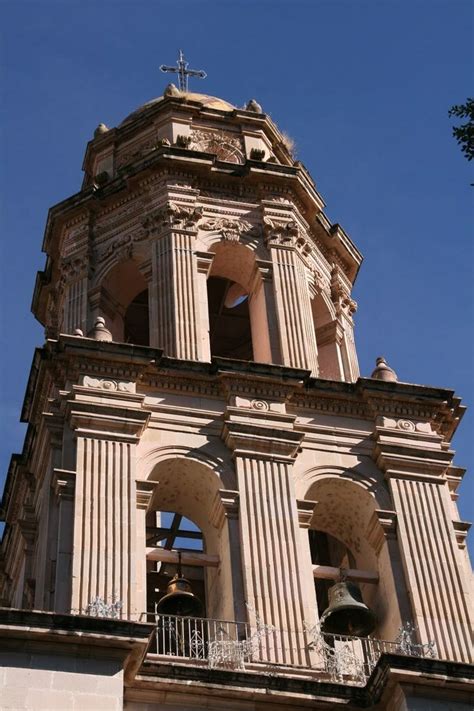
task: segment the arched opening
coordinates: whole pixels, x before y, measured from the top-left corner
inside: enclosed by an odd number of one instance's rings
[[[392,621],[397,611],[389,609],[389,604],[396,604],[396,595],[386,598],[386,584],[390,581],[379,579],[379,559],[369,532],[374,525],[374,515],[377,507],[375,499],[365,487],[343,476],[322,476],[310,486],[305,498],[317,502],[308,533],[312,565],[321,567],[322,578],[316,569],[314,581],[317,604],[320,618],[328,607],[330,588],[340,580],[341,573],[348,570],[356,571],[356,577],[347,580],[359,587],[364,604],[377,616],[377,626],[374,635],[383,637],[383,632],[388,620]]]
[[[251,329],[248,295],[244,287],[238,283],[222,277],[212,276],[207,281],[209,317],[209,331],[211,355],[215,356],[245,360],[253,360],[252,334]]]
[[[107,326],[111,331],[114,341],[131,343],[139,345],[149,345],[149,325],[148,284],[133,258],[114,266],[107,274],[100,286],[98,308],[100,313],[97,315],[105,315]]]
[[[139,345],[149,346],[149,312],[148,289],[145,289],[134,298],[128,306],[125,312],[123,321],[124,323],[124,342]]]
[[[331,311],[322,294],[316,294],[312,301],[312,312],[316,338],[318,354],[318,363],[319,377],[327,379],[338,380],[344,380],[343,372],[344,374],[341,352],[338,340],[339,336],[338,331],[338,323]]]
[[[146,602],[147,612],[154,612],[155,606],[166,591],[166,584],[176,571],[177,553],[182,552],[183,571],[204,606],[203,615],[209,619],[234,619],[234,578],[239,572],[232,570],[229,539],[229,530],[220,496],[223,483],[218,474],[210,466],[190,457],[173,457],[161,461],[151,472],[148,481],[154,484],[151,500],[148,506],[145,521],[146,551],[146,569],[140,565],[148,594]]]
[[[147,548],[154,547],[159,554],[174,553],[188,554],[204,552],[204,541],[202,531],[194,522],[180,514],[168,511],[152,511],[147,513],[146,520],[146,540]],[[178,571],[178,563],[174,560],[172,554],[167,561],[164,554],[162,560],[147,560],[147,614],[156,614],[160,602],[167,593],[169,583]],[[181,573],[190,583],[193,594],[202,605],[202,615],[206,616],[206,593],[203,567],[198,565],[187,565],[186,563],[181,566]]]
[[[311,558],[312,565],[327,566],[342,569],[355,569],[357,566],[356,559],[350,550],[339,540],[327,532],[315,529],[308,529]],[[328,608],[329,602],[329,589],[334,583],[333,581],[316,578],[314,582],[318,609],[321,613]]]
[[[249,247],[237,242],[221,241],[214,246],[215,251],[213,256],[212,265],[207,281],[207,288],[210,346],[211,355],[246,360],[254,360],[258,362],[272,362],[269,326],[264,284],[256,262],[255,253]]]

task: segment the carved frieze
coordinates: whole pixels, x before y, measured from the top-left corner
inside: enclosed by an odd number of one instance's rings
[[[203,218],[199,224],[199,229],[211,234],[220,234],[225,241],[238,242],[242,235],[249,236],[257,236],[258,231],[251,223],[246,220],[242,219],[223,217],[217,217],[213,218]]]
[[[88,376],[84,376],[82,383],[84,387],[95,388],[105,390],[111,392],[116,392],[114,391],[133,393],[135,392],[135,383],[128,381],[122,381],[100,378],[95,378]]]
[[[188,206],[169,202],[150,213],[142,220],[142,225],[147,235],[155,234],[167,228],[183,229],[190,230],[195,228],[197,223],[202,218],[203,208],[195,206]]]
[[[198,129],[191,131],[189,148],[195,150],[215,154],[219,160],[235,163],[244,163],[244,145],[241,137],[231,132],[221,130],[217,131]]]

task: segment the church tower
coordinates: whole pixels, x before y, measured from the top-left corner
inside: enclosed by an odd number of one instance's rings
[[[29,425],[22,454],[13,455],[5,489],[0,623],[13,667],[28,666],[33,691],[16,708],[34,708],[39,689],[59,705],[55,693],[69,694],[65,708],[188,709],[289,709],[375,706],[379,709],[470,708],[466,678],[471,660],[471,572],[465,545],[468,524],[459,520],[455,493],[465,471],[454,465],[450,441],[464,411],[453,391],[401,382],[382,357],[370,377],[360,377],[354,338],[355,303],[350,294],[363,257],[342,227],[327,219],[322,198],[304,165],[293,157],[288,140],[254,99],[242,110],[221,99],[170,86],[162,96],[138,108],[113,129],[100,123],[86,149],[82,189],[49,210],[43,247],[48,259],[34,286],[33,312],[45,329],[46,343],[35,351],[21,418]],[[40,658],[50,660],[47,692],[39,675]],[[183,584],[191,607],[177,605],[176,587]],[[7,668],[5,699],[15,689]],[[371,629],[356,625],[361,610]],[[63,669],[64,659],[75,659],[74,671]],[[69,673],[69,687],[56,686]],[[20,651],[30,661],[14,662]],[[107,674],[99,664],[113,664]]]

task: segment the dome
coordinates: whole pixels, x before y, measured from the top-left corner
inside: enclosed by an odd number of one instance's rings
[[[176,89],[172,94],[173,98],[183,99],[189,101],[198,102],[206,107],[224,111],[232,112],[237,108],[225,100],[220,98],[204,94],[192,92],[182,92]],[[121,124],[122,125],[138,117],[149,108],[158,104],[166,98],[168,98],[168,95],[163,95],[143,104],[124,119]]]

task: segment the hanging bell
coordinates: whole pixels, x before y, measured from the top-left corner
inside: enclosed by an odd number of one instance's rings
[[[360,589],[357,585],[347,582],[338,582],[329,589],[329,604],[321,617],[321,628],[324,633],[353,636],[366,636],[374,630],[376,625],[376,616],[363,601]]]
[[[156,608],[157,613],[164,615],[168,615],[197,617],[201,615],[203,607],[201,602],[197,596],[192,592],[192,588],[190,583],[187,579],[183,577],[181,567],[181,553],[178,553],[178,571],[167,586],[167,592],[159,601]]]

